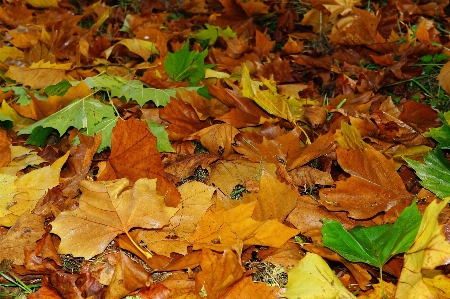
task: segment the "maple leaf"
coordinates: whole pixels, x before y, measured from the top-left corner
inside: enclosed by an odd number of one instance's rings
[[[289,299],[302,298],[328,298],[349,299],[356,298],[353,294],[346,289],[342,283],[336,276],[325,261],[318,255],[313,253],[312,253],[307,253],[305,257],[300,261],[298,265],[291,269],[288,274],[288,283],[286,286],[286,292],[282,293],[283,296]]]
[[[62,254],[70,254],[88,259],[102,252],[111,241],[119,234],[124,233],[128,234],[131,229],[137,227],[149,229],[160,228],[169,223],[169,219],[176,213],[178,209],[164,206],[164,197],[157,194],[156,189],[156,179],[139,179],[130,190],[128,179],[124,178],[118,180],[97,182],[83,181],[79,183],[82,194],[79,200],[79,208],[73,211],[65,211],[58,215],[52,223],[52,232],[62,237],[58,252]]]
[[[298,197],[298,191],[296,187],[291,185],[288,185],[279,181],[274,177],[268,174],[263,168],[259,179],[260,185],[257,193],[243,194],[242,203],[246,203],[254,201],[257,201],[252,218],[258,221],[263,221],[271,219],[276,219],[282,223],[287,216],[296,206]]]
[[[107,146],[109,146],[109,137],[116,122],[117,118],[112,107],[104,104],[97,100],[90,98],[85,99],[79,99],[74,101],[69,105],[55,113],[19,131],[18,135],[26,134],[30,134],[29,141],[38,140],[43,141],[44,144],[33,142],[32,144],[44,146],[46,137],[52,132],[47,130],[42,131],[42,128],[52,128],[56,129],[61,137],[70,127],[74,127],[81,131],[85,131],[88,136],[92,136],[97,133],[103,132],[103,140],[101,145],[99,151],[103,150]]]
[[[105,73],[105,74],[87,78],[84,81],[89,87],[95,89],[96,91],[101,90],[111,91],[111,96],[116,97],[123,98],[127,101],[134,100],[141,106],[150,101],[154,102],[158,106],[164,106],[170,102],[170,97],[176,98],[176,89],[163,89],[165,90],[145,87],[141,80],[127,80],[118,76],[111,76]],[[188,87],[187,90],[198,90],[199,87]]]
[[[15,176],[18,171],[23,169],[30,165],[38,165],[47,161],[43,159],[36,154],[38,153],[31,149],[20,146],[14,146],[10,145],[11,156],[10,157],[10,162],[0,168],[0,173]]]
[[[207,54],[207,50],[201,52],[193,51],[189,51],[189,42],[186,42],[182,49],[173,53],[169,53],[164,63],[164,67],[169,77],[174,81],[182,81],[187,80],[191,86],[198,84],[205,76],[205,69],[213,68],[213,64],[204,65],[204,60]]]
[[[214,45],[218,37],[231,38],[237,38],[236,33],[233,32],[230,27],[228,27],[224,30],[220,27],[208,24],[205,24],[206,27],[207,28],[191,36],[192,37],[199,40],[204,41],[208,41],[209,46],[210,45]]]
[[[449,183],[450,177],[450,164],[443,154],[441,149],[438,147],[433,151],[429,151],[427,156],[423,157],[425,164],[420,163],[420,162],[405,158],[409,165],[416,171],[416,175],[421,179],[421,184],[441,198],[444,198],[450,195],[450,187]]]
[[[291,112],[286,98],[276,92],[276,88],[271,81],[265,80],[263,84],[263,82],[255,81],[251,79],[249,71],[246,65],[244,64],[242,71],[243,78],[241,79],[242,91],[243,96],[247,97],[253,100],[262,108],[269,113],[276,116],[280,117],[289,121],[293,121],[293,116]],[[268,89],[262,91],[261,88],[264,84]]]
[[[241,265],[239,257],[234,251],[227,249],[224,250],[223,254],[214,253],[209,249],[202,249],[202,261],[200,265],[202,270],[196,277],[195,289],[197,293],[203,292],[210,298],[219,298],[231,284],[240,279],[245,271],[245,268]]]
[[[170,220],[169,225],[162,230],[140,231],[137,237],[145,243],[149,249],[158,254],[170,256],[172,252],[183,254],[187,254],[187,246],[192,245],[188,241],[194,232],[197,224],[209,207],[213,204],[212,197],[216,189],[196,181],[185,183],[177,188],[181,196],[181,200],[177,207],[178,210]]]
[[[108,59],[112,52],[118,45],[122,45],[132,52],[140,56],[145,61],[147,61],[151,55],[156,55],[160,53],[156,48],[154,43],[149,41],[144,40],[135,38],[131,39],[124,39],[120,41],[104,51],[106,59]]]
[[[9,226],[13,225],[17,218],[25,212],[33,209],[40,198],[44,196],[48,190],[58,185],[59,184],[60,172],[62,167],[68,158],[69,152],[55,161],[52,165],[37,169],[19,177],[4,174],[0,174],[0,202],[0,224],[4,226]]]
[[[251,218],[256,205],[256,201],[246,204],[242,204],[230,210],[208,211],[197,225],[197,229],[192,237],[192,242],[194,245],[194,249],[199,248],[207,248],[222,251],[228,248],[236,248],[242,241],[244,245],[257,245],[279,247],[283,245],[286,241],[298,233],[298,230],[287,227],[275,220],[260,221],[256,221]]]
[[[8,70],[4,75],[8,77],[33,89],[40,89],[58,83],[64,79],[65,79],[65,72],[70,69],[72,65],[71,63],[65,64],[52,64],[48,62],[39,61],[38,63],[33,63],[30,67],[26,67],[10,66]]]
[[[17,265],[21,265],[24,263],[25,255],[24,250],[32,250],[36,247],[36,243],[42,236],[45,232],[43,225],[45,220],[44,217],[36,215],[29,212],[27,212],[22,214],[4,236],[3,235],[0,241],[0,260],[10,260]]]
[[[420,222],[422,218],[418,210],[417,206],[413,204],[402,212],[394,224],[385,224],[368,227],[358,226],[347,232],[338,221],[325,219],[322,230],[323,238],[322,240],[325,246],[337,252],[346,259],[352,262],[363,262],[381,268],[392,256],[407,251],[412,244],[419,228]]]
[[[360,219],[372,217],[379,212],[394,208],[399,208],[409,203],[411,196],[405,187],[403,182],[397,173],[394,164],[392,160],[388,160],[385,156],[373,148],[369,148],[362,150],[355,150],[339,148],[336,151],[339,165],[347,172],[351,174],[350,178],[344,181],[337,181],[334,189],[329,188],[321,189],[320,194],[321,201],[329,210],[336,211],[348,211],[350,217]]]

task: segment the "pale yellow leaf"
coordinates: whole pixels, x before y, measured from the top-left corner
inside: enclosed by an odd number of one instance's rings
[[[18,171],[23,169],[30,165],[38,165],[47,161],[36,154],[38,153],[32,150],[33,149],[26,148],[22,146],[16,146],[10,145],[11,153],[11,162],[4,166],[0,168],[0,173],[4,174],[8,174],[14,176]]]
[[[281,295],[289,299],[296,299],[300,298],[305,299],[318,299],[323,298],[344,299],[357,298],[345,288],[328,265],[319,255],[312,253],[307,253],[305,257],[300,261],[298,265],[291,269],[288,273],[288,283],[286,287],[286,292]]]
[[[11,47],[3,46],[4,47],[0,48],[0,61],[4,62],[7,58],[13,59],[16,60],[22,60],[24,57],[24,53],[20,50],[15,47]]]

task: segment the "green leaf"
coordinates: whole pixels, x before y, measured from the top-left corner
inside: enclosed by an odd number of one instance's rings
[[[207,54],[207,50],[201,52],[193,51],[189,51],[189,42],[186,42],[182,49],[173,53],[169,53],[164,63],[165,70],[169,77],[174,81],[188,81],[191,86],[198,84],[205,76],[205,69],[213,68],[214,64],[204,65],[204,60]]]
[[[46,141],[48,137],[54,130],[54,129],[50,127],[46,128],[39,126],[34,128],[30,136],[26,141],[26,144],[30,144],[38,146],[43,147],[46,145]]]
[[[32,91],[28,90],[22,86],[12,86],[8,87],[3,87],[1,91],[6,92],[10,90],[13,90],[16,97],[18,97],[17,102],[17,104],[24,106],[29,104],[31,100],[31,98],[28,93],[33,93],[34,96],[38,99],[43,101],[47,100],[45,96],[40,95],[38,91]]]
[[[114,118],[107,118],[100,122],[95,125],[92,129],[92,134],[89,136],[93,136],[93,135],[101,132],[102,134],[102,141],[97,151],[98,152],[99,152],[103,151],[106,147],[110,147],[111,145],[111,139],[113,128],[115,127],[118,120],[118,116]]]
[[[146,120],[150,130],[155,137],[157,138],[157,142],[156,146],[159,152],[175,152],[175,151],[171,145],[171,144],[168,137],[168,133],[165,131],[164,126],[150,121]]]
[[[439,114],[439,118],[442,120],[443,124],[441,127],[435,128],[431,128],[428,133],[423,134],[426,137],[431,137],[437,141],[438,143],[439,141],[439,147],[442,148],[446,149],[450,149],[450,127],[449,123],[450,115],[450,111],[447,111],[447,112]]]
[[[35,131],[34,129],[38,127],[47,128],[55,128],[61,137],[70,127],[74,127],[81,131],[85,131],[87,135],[91,136],[100,130],[98,128],[99,123],[103,122],[108,119],[116,119],[113,108],[89,97],[88,99],[75,100],[70,104],[59,111],[17,132],[19,135],[26,134],[31,134],[30,139],[29,137],[30,142],[34,140],[42,140],[42,136],[38,137],[37,134],[41,135],[43,131],[39,130]]]
[[[51,96],[55,95],[60,96],[66,95],[65,94],[69,89],[72,86],[68,80],[65,79],[60,82],[54,85],[51,85],[45,88],[44,90],[47,94],[47,95]]]
[[[421,185],[435,194],[442,199],[450,195],[450,163],[444,156],[441,149],[438,147],[433,151],[429,151],[428,156],[424,156],[425,164],[410,159],[404,158],[407,163],[415,170],[416,174],[421,180]]]
[[[205,40],[209,40],[208,45],[212,45],[216,42],[217,38],[221,36],[225,38],[234,38],[238,35],[232,31],[230,27],[228,27],[224,30],[217,26],[216,26],[208,24],[205,24],[206,28],[208,28],[190,36],[198,40],[204,41]]]
[[[415,203],[405,209],[394,224],[385,224],[368,227],[356,227],[349,231],[345,230],[339,221],[325,219],[322,230],[323,240],[324,245],[340,254],[344,258],[352,262],[363,262],[380,268],[394,255],[407,251],[413,243],[418,231],[422,217]]]
[[[10,130],[14,128],[12,127],[14,127],[12,118],[9,117],[5,115],[0,114],[0,127],[5,128],[3,129]]]
[[[144,85],[144,83],[138,80],[127,80],[118,76],[111,76],[107,74],[102,74],[97,76],[87,78],[84,80],[88,87],[92,88],[96,91],[103,90],[111,93],[111,96],[115,97],[124,98],[127,102],[133,99],[142,107],[146,102],[153,101],[158,106],[164,106],[170,102],[170,97],[176,98],[176,89],[168,89],[162,90],[154,88],[149,88]],[[199,87],[188,87],[187,90],[197,90]]]

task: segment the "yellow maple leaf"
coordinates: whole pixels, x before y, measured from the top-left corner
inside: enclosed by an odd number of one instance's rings
[[[347,299],[356,298],[353,294],[346,289],[327,264],[320,256],[314,253],[307,253],[305,257],[301,260],[298,265],[291,269],[288,274],[288,283],[286,286],[286,292],[281,295],[289,299],[295,299],[299,298],[306,299],[317,299],[324,298]]]
[[[58,7],[59,0],[26,0],[25,2],[36,8],[45,8],[54,7]]]
[[[51,166],[44,167],[30,172],[18,178],[15,176],[4,174],[0,174],[0,225],[5,226],[9,226],[13,225],[19,216],[25,212],[33,209],[40,198],[45,195],[48,190],[58,185],[59,183],[60,172],[62,167],[68,158],[69,152],[67,154],[55,161]]]
[[[256,221],[251,218],[255,208],[256,201],[246,204],[242,204],[232,209],[228,210],[208,211],[198,224],[195,232],[192,238],[192,243],[194,243],[194,249],[203,248],[208,248],[220,251],[231,248],[235,249],[240,247],[240,244],[251,245],[260,245],[265,246],[280,247],[300,231],[287,227],[276,220]]]
[[[289,121],[293,121],[294,120],[287,101],[285,97],[277,93],[275,84],[272,80],[263,79],[263,82],[255,81],[251,79],[249,71],[246,65],[244,64],[242,72],[242,80],[241,78],[242,90],[243,96],[244,96],[253,100],[262,108],[269,113],[276,116],[280,117]],[[260,88],[264,85],[267,89],[262,89]]]
[[[6,165],[0,168],[0,173],[15,176],[18,171],[23,169],[30,165],[38,165],[47,161],[36,154],[38,153],[32,150],[33,149],[26,148],[22,146],[16,146],[10,145],[11,155],[11,161]]]
[[[444,292],[446,292],[448,298],[450,287],[449,279],[441,275],[441,271],[434,270],[437,266],[449,264],[450,260],[450,244],[446,241],[446,237],[443,233],[442,228],[438,223],[438,216],[450,200],[449,196],[439,203],[434,200],[425,210],[419,230],[415,240],[411,248],[405,253],[404,260],[404,265],[398,283],[395,298],[400,299],[414,298],[418,299],[435,298],[442,298]]]

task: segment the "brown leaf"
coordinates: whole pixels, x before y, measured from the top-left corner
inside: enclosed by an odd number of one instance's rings
[[[411,194],[407,191],[401,179],[396,171],[393,161],[388,159],[381,153],[372,148],[367,148],[363,150],[353,150],[338,148],[337,151],[338,163],[351,177],[344,181],[336,181],[336,188],[328,188],[320,190],[320,200],[322,204],[332,211],[348,211],[351,218],[362,219],[370,218],[380,212],[392,209],[402,209],[408,205],[412,198]]]
[[[129,179],[132,184],[140,178],[157,178],[158,192],[166,195],[166,203],[173,203],[177,205],[179,201],[179,194],[176,190],[175,186],[167,181],[163,168],[160,154],[156,147],[156,139],[149,129],[146,123],[142,121],[131,119],[124,121],[119,119],[116,126],[114,127],[111,139],[111,153],[107,161],[99,164],[99,172],[97,178],[99,180],[111,180],[124,177]]]
[[[57,290],[49,283],[49,279],[48,276],[44,276],[42,279],[41,283],[41,287],[35,292],[27,295],[27,298],[32,299],[63,299],[59,294]]]
[[[101,134],[97,134],[95,137],[91,137],[81,134],[77,134],[80,141],[80,144],[70,149],[71,154],[66,163],[66,167],[61,172],[60,185],[58,186],[62,189],[64,197],[75,197],[78,193],[79,186],[78,185],[80,181],[86,178],[86,176],[90,169],[92,163],[92,159],[96,152],[101,142]]]
[[[262,160],[266,162],[277,164],[279,163],[284,164],[289,164],[293,159],[297,157],[303,152],[304,148],[301,147],[299,140],[303,133],[297,126],[294,129],[287,133],[278,137],[274,140],[269,140],[264,137],[262,143],[256,143],[251,140],[251,136],[246,134],[238,135],[237,140],[238,140],[237,145],[233,147],[237,152],[243,154],[248,159],[253,162],[258,162]]]
[[[312,160],[332,152],[335,147],[335,143],[333,135],[330,130],[329,133],[319,136],[315,141],[308,145],[304,148],[295,156],[288,160],[287,167],[286,167],[289,171],[299,166],[301,166],[311,161]]]
[[[303,187],[305,190],[310,187],[314,187],[316,185],[333,185],[334,181],[329,173],[318,170],[318,169],[307,166],[303,166],[292,170],[288,173],[292,179],[292,183],[299,187]]]
[[[167,104],[164,108],[160,109],[160,118],[165,120],[169,122],[170,124],[166,129],[169,134],[169,139],[175,141],[180,141],[192,134],[208,126],[206,123],[202,123],[197,115],[196,111],[189,105],[185,103],[181,100],[171,99],[170,103]]]
[[[437,112],[428,105],[423,104],[412,100],[410,100],[403,105],[402,111],[398,118],[412,127],[422,133],[427,131],[431,128],[441,127],[442,123],[438,116]]]
[[[214,98],[210,100],[206,99],[194,91],[190,91],[184,88],[181,92],[178,92],[177,97],[187,103],[191,105],[195,110],[200,120],[203,121],[210,117],[219,117],[227,113],[229,109],[226,105]]]
[[[234,138],[239,132],[236,128],[230,125],[226,124],[216,124],[203,129],[190,136],[189,138],[193,138],[198,137],[203,146],[212,154],[224,157],[228,156],[234,152],[232,145],[234,142]]]
[[[289,215],[286,220],[291,223],[300,230],[302,234],[313,239],[314,241],[319,242],[322,237],[321,228],[322,230],[322,224],[321,220],[325,218],[339,221],[346,229],[350,229],[355,226],[354,222],[347,217],[346,213],[342,212],[331,212],[309,195],[304,195],[299,197],[297,205]]]
[[[181,200],[178,206],[179,211],[171,217],[169,225],[162,230],[157,230],[153,231],[145,230],[139,231],[138,238],[144,242],[150,250],[161,255],[170,256],[172,252],[183,254],[187,254],[187,247],[192,244],[188,241],[192,236],[198,223],[206,211],[213,203],[212,198],[215,188],[196,181],[185,183],[178,188],[181,195]]]
[[[25,256],[24,249],[31,250],[36,249],[36,243],[42,236],[45,232],[44,227],[44,218],[29,212],[26,212],[21,215],[5,235],[1,236],[0,243],[0,261],[5,259],[13,261],[14,264],[19,265],[23,265]]]
[[[202,271],[196,275],[195,286],[196,293],[205,292],[208,298],[215,299],[219,298],[225,292],[228,287],[241,278],[245,270],[245,268],[241,266],[239,256],[233,251],[226,249],[224,250],[223,254],[214,253],[209,249],[202,249],[202,261],[200,265]]]
[[[57,252],[51,236],[48,232],[44,234],[41,240],[37,241],[36,249],[32,251],[25,250],[25,256],[24,265],[27,270],[35,271],[41,273],[50,274],[55,271],[63,265],[61,260],[57,253]]]
[[[131,292],[143,287],[149,286],[152,281],[151,275],[147,272],[144,268],[133,261],[121,250],[118,255],[118,259],[117,262],[112,279],[109,285],[105,295],[105,299],[112,299],[121,298],[127,295]]]
[[[7,131],[2,128],[0,128],[0,152],[2,153],[0,156],[0,168],[8,164],[11,160],[11,151],[10,146],[11,142],[7,136]]]
[[[162,284],[162,283],[159,282],[155,284],[152,284],[149,286],[141,288],[139,292],[137,294],[138,297],[142,299],[161,299],[168,298],[168,297],[171,292],[172,291]]]
[[[70,274],[63,271],[55,271],[50,276],[50,280],[53,286],[63,298],[74,299],[83,299],[84,297],[81,291],[75,282],[80,278],[80,274]]]

